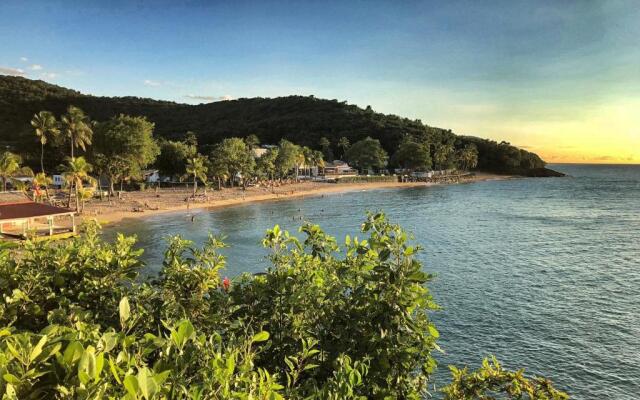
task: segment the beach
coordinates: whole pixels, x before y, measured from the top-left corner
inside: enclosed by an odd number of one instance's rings
[[[310,196],[321,196],[325,194],[365,190],[420,187],[436,185],[441,183],[423,182],[382,182],[348,183],[301,182],[284,185],[275,188],[265,187],[249,187],[244,190],[240,187],[217,190],[208,189],[205,197],[201,188],[195,199],[191,198],[192,190],[185,188],[173,188],[149,189],[141,191],[124,192],[121,199],[114,198],[107,200],[94,199],[85,205],[84,211],[81,215],[84,220],[94,219],[103,225],[117,222],[127,218],[141,218],[162,213],[231,206],[263,201],[273,201]],[[502,180],[514,177],[506,175],[500,175],[480,172],[464,179],[461,183],[468,183],[492,180]]]

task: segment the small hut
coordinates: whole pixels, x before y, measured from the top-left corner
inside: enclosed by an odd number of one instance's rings
[[[47,204],[34,202],[22,193],[16,192],[2,192],[0,195],[0,236],[4,238],[12,238],[25,239],[28,235],[33,235],[37,238],[46,238],[70,236],[76,234],[75,211],[67,208],[58,207]],[[56,222],[60,222],[60,219],[67,219],[68,223],[63,225],[57,225]]]

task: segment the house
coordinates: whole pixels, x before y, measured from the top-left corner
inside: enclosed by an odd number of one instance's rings
[[[158,169],[151,169],[149,170],[145,170],[142,172],[143,178],[146,183],[157,183],[161,181],[161,177]]]
[[[52,178],[53,183],[52,184],[53,188],[60,189],[64,186],[65,181],[63,176],[61,175],[53,175]]]
[[[325,177],[330,178],[336,178],[346,176],[354,176],[358,175],[358,171],[351,167],[345,162],[341,160],[336,160],[325,164],[324,169],[324,173]]]
[[[0,192],[0,237],[11,238],[25,239],[30,233],[36,237],[64,237],[76,234],[75,211],[70,209],[32,201],[22,193],[16,192]],[[55,225],[56,220],[59,222],[61,218],[67,217],[70,221],[70,225]]]

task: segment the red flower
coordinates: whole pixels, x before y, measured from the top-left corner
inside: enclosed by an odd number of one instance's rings
[[[222,282],[223,289],[226,291],[228,291],[231,284],[231,282],[229,278],[227,277],[225,277]]]

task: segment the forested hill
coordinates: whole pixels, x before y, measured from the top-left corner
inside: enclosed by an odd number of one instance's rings
[[[23,151],[36,148],[36,141],[29,125],[30,120],[37,111],[48,110],[60,116],[70,103],[83,109],[92,119],[102,121],[120,113],[145,116],[155,124],[155,135],[178,140],[188,131],[195,132],[201,146],[211,145],[226,137],[256,134],[263,143],[277,143],[282,137],[299,144],[317,148],[321,137],[327,137],[335,147],[342,136],[348,138],[351,143],[368,136],[378,139],[389,154],[393,154],[405,135],[409,135],[432,144],[449,143],[460,149],[470,142],[478,147],[478,169],[510,173],[523,173],[530,169],[544,167],[544,162],[536,155],[506,144],[468,136],[458,136],[448,130],[427,126],[420,121],[374,112],[369,106],[365,109],[335,100],[318,99],[314,97],[294,96],[274,98],[252,98],[193,105],[133,97],[96,97],[47,83],[19,77],[0,76],[0,142]]]

